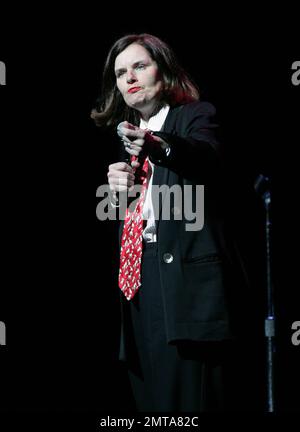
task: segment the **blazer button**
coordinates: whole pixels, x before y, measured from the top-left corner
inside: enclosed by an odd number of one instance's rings
[[[164,253],[163,256],[163,261],[168,264],[172,262],[174,258],[173,259],[173,255],[169,253]]]

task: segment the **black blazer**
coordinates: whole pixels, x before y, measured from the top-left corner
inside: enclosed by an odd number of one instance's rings
[[[170,109],[162,131],[155,133],[160,136],[170,145],[171,151],[168,156],[161,152],[151,154],[150,158],[155,165],[153,181],[153,185],[166,185],[170,187],[176,185],[192,187],[193,202],[195,203],[196,185],[204,185],[204,227],[199,231],[186,231],[186,224],[193,222],[186,219],[183,206],[175,206],[171,199],[170,220],[161,219],[163,204],[170,205],[166,194],[162,193],[160,215],[156,222],[158,255],[163,302],[164,302],[167,342],[172,343],[179,340],[212,341],[229,339],[235,336],[236,311],[239,307],[239,299],[244,297],[247,286],[246,276],[232,234],[226,224],[230,217],[230,208],[222,156],[222,150],[216,138],[215,132],[217,125],[214,121],[215,109],[211,104],[198,101]],[[121,309],[124,317],[124,305],[127,301],[121,292]],[[121,344],[121,359],[125,346]],[[174,217],[181,213],[181,221]],[[126,342],[122,334],[122,343]]]

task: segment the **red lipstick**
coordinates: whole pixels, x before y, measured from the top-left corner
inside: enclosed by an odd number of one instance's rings
[[[134,93],[140,90],[141,90],[142,87],[133,87],[129,89],[128,92],[129,93]]]

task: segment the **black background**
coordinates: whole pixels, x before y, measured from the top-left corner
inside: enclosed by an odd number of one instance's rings
[[[209,100],[217,107],[224,140],[233,150],[233,156],[238,172],[242,160],[252,180],[260,173],[270,176],[272,183],[272,266],[277,310],[277,411],[284,413],[299,411],[299,348],[291,344],[291,323],[300,319],[298,296],[299,218],[298,199],[299,88],[291,84],[291,64],[300,57],[296,47],[296,28],[293,23],[293,12],[241,10],[211,13],[175,10],[155,12],[154,4],[146,11],[137,10],[133,5],[85,11],[71,9],[65,12],[52,10],[18,11],[18,16],[4,13],[1,18],[1,43],[0,60],[7,64],[7,86],[0,86],[1,128],[1,235],[2,255],[0,319],[6,323],[8,344],[0,349],[1,395],[1,410],[8,412],[77,412],[116,413],[133,409],[124,372],[117,360],[119,321],[119,295],[116,283],[117,256],[115,223],[95,221],[95,189],[106,182],[107,166],[115,159],[117,145],[108,134],[96,128],[88,116],[100,89],[102,68],[107,51],[114,41],[126,33],[149,32],[162,38],[173,47],[180,61],[199,85],[203,99]]]

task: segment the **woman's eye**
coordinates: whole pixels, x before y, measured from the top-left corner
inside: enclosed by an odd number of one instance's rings
[[[124,76],[125,71],[119,71],[118,73],[117,71],[116,77],[118,78],[122,76],[123,74]]]
[[[145,67],[145,65],[144,64],[140,64],[136,66],[136,69],[144,69]]]

